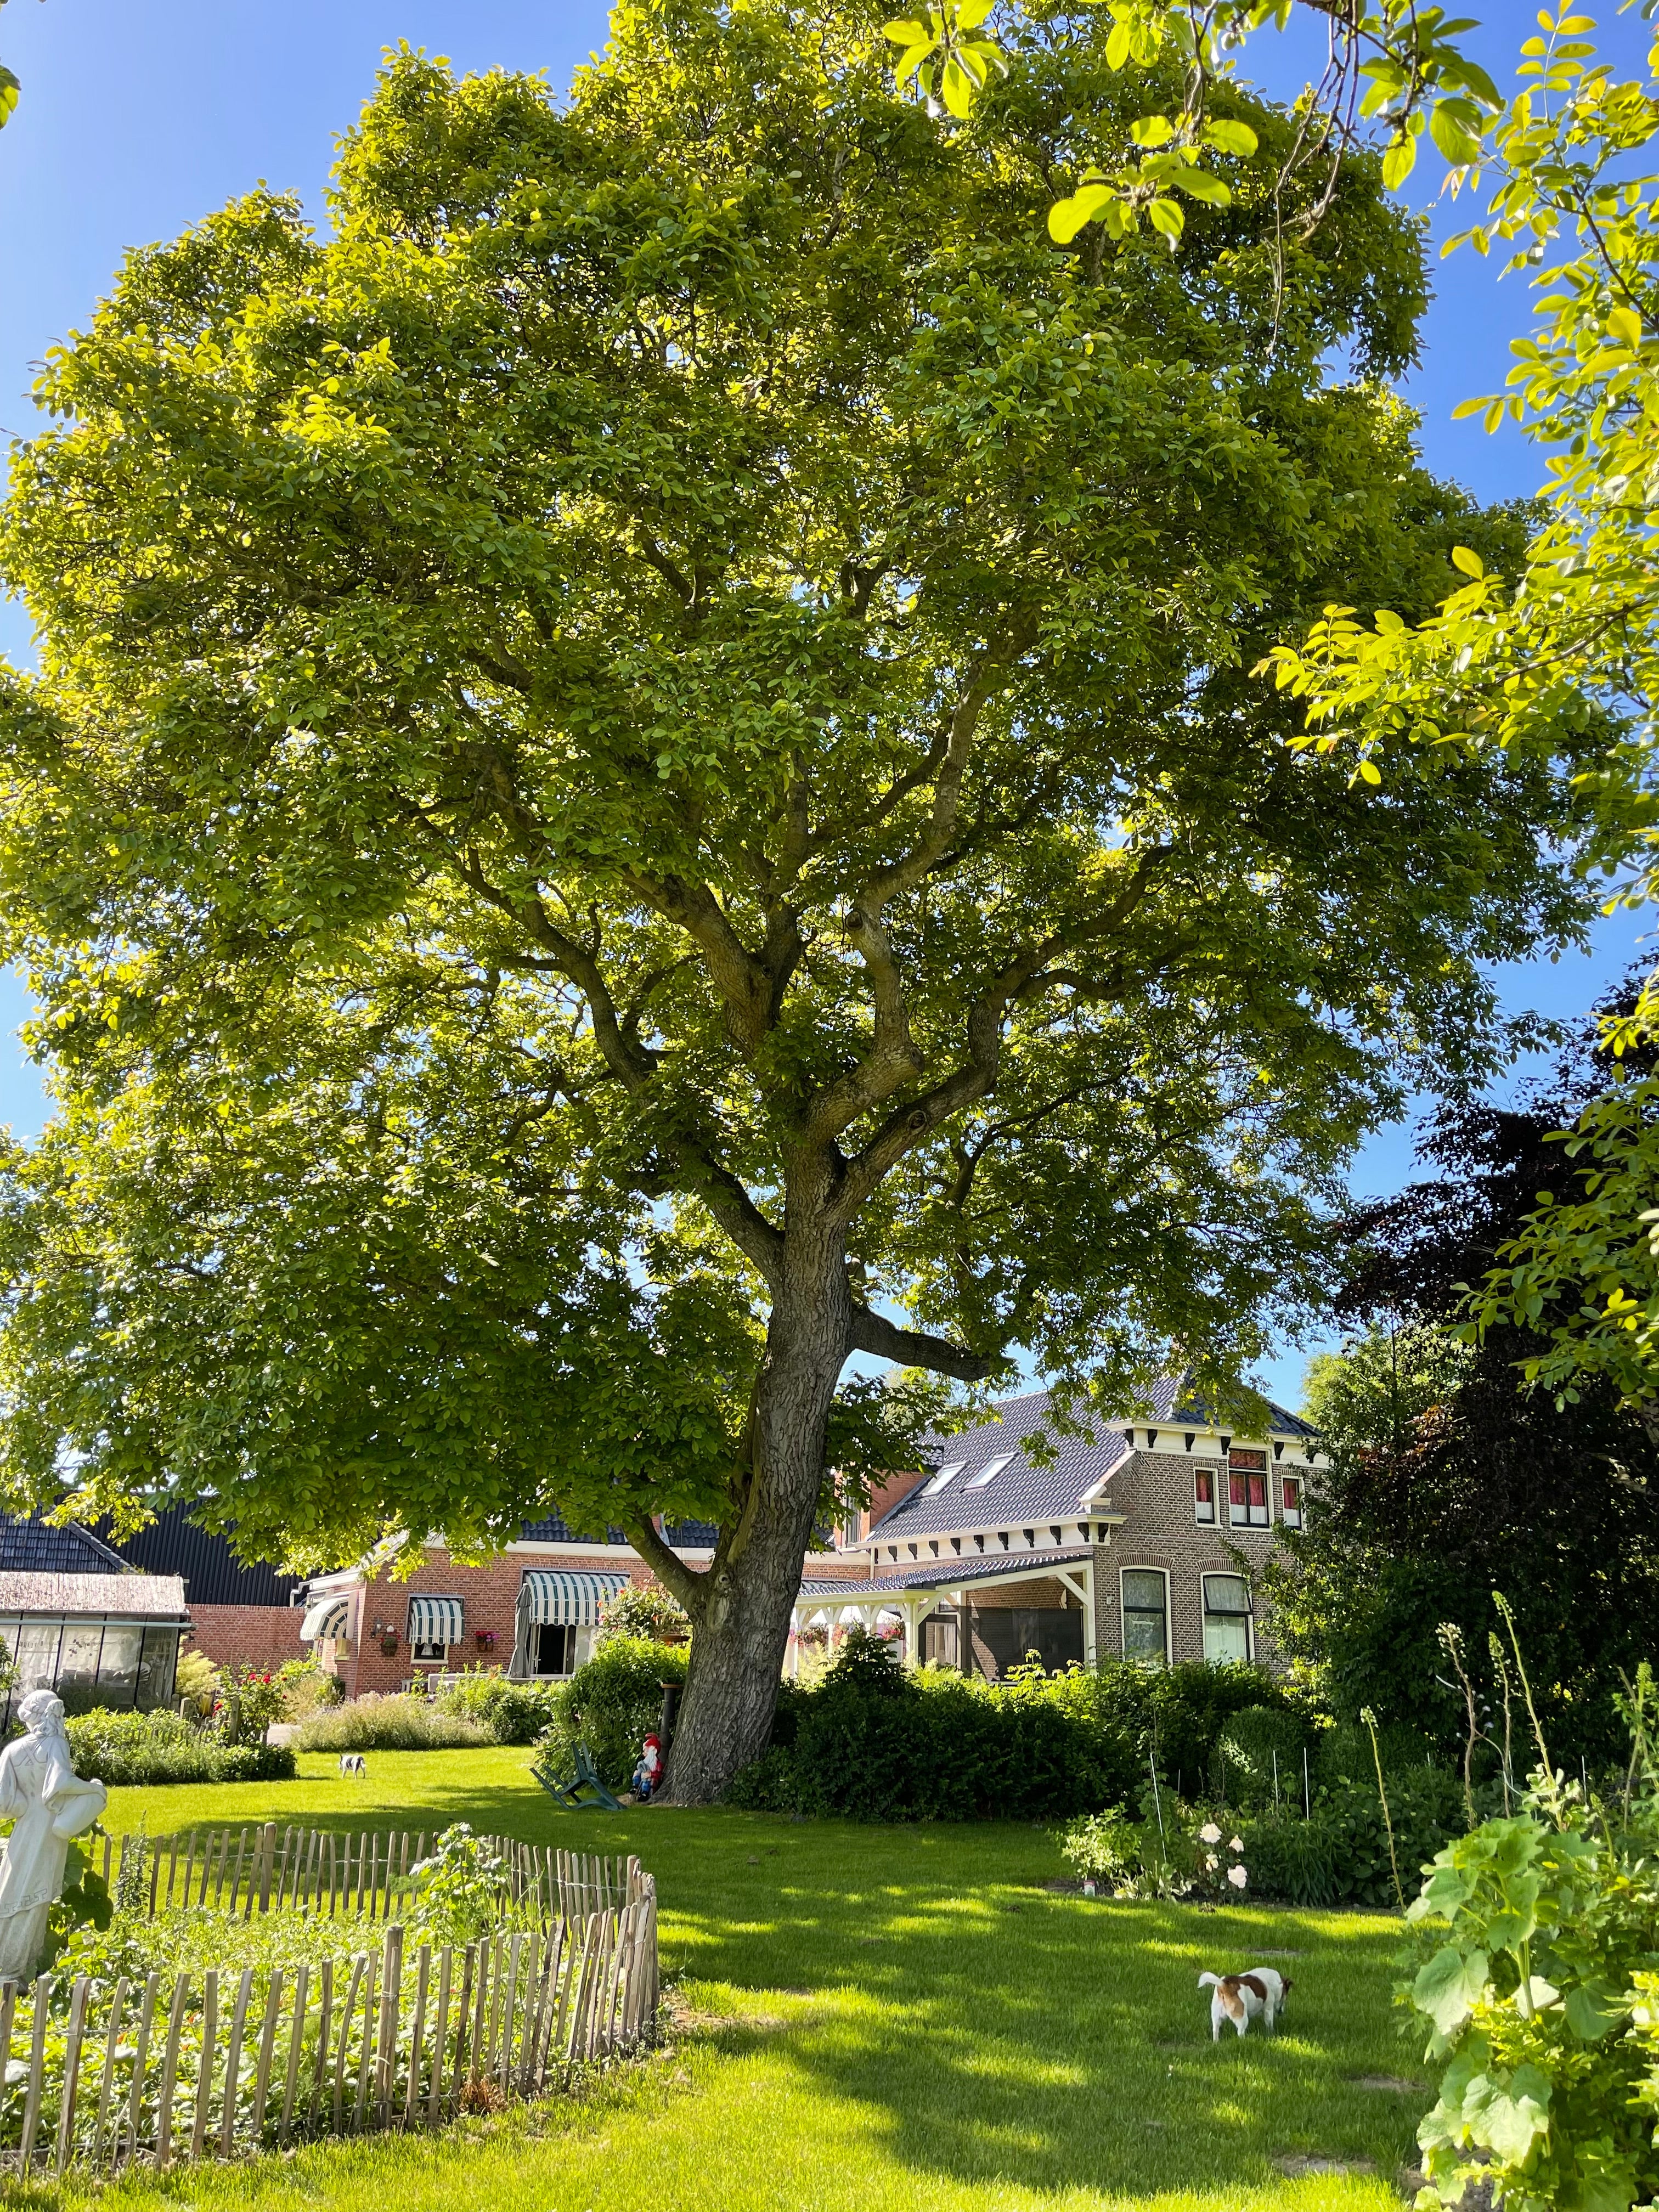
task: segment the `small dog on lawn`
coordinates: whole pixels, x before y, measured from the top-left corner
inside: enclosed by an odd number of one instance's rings
[[[360,1753],[346,1753],[340,1755],[339,1770],[341,1776],[354,1775],[366,1778],[367,1769],[364,1755]]]
[[[1276,2019],[1293,1984],[1272,1967],[1258,1966],[1243,1974],[1218,1977],[1207,1972],[1199,1977],[1199,1987],[1212,1989],[1211,2009],[1212,2041],[1219,2039],[1224,2021],[1231,2021],[1242,2038],[1247,2032],[1250,2021],[1259,2015],[1263,2019],[1267,2033],[1274,2033]]]

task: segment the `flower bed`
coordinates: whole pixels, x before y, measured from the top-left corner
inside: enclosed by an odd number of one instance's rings
[[[411,1859],[408,1836],[353,1839],[298,1836],[267,1828],[189,1838],[186,1850],[127,1839],[113,1874],[118,1910],[108,1930],[80,1932],[55,1970],[27,1986],[0,1984],[0,2166],[16,2175],[240,2154],[326,2135],[440,2124],[458,2112],[537,2094],[580,2065],[635,2048],[653,2032],[657,1989],[654,1884],[634,1860],[589,1860],[448,1832]]]

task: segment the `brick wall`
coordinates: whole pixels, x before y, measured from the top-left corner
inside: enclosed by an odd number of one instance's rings
[[[301,1607],[240,1605],[190,1605],[192,1629],[183,1648],[200,1650],[216,1666],[239,1666],[245,1663],[262,1669],[307,1656],[310,1648],[301,1643],[299,1633],[303,1614]]]
[[[1242,1554],[1255,1589],[1255,1653],[1263,1663],[1276,1668],[1282,1663],[1260,1589],[1259,1570],[1273,1550],[1281,1515],[1281,1472],[1306,1474],[1298,1465],[1284,1469],[1270,1463],[1268,1480],[1272,1524],[1267,1528],[1233,1528],[1227,1520],[1227,1469],[1222,1460],[1182,1453],[1138,1451],[1114,1472],[1109,1503],[1127,1517],[1108,1548],[1095,1553],[1097,1644],[1103,1656],[1123,1650],[1120,1576],[1124,1568],[1142,1567],[1164,1571],[1168,1575],[1171,1656],[1176,1661],[1203,1657],[1202,1576],[1206,1573],[1237,1573]],[[1212,1475],[1218,1519],[1213,1526],[1195,1522],[1194,1473],[1204,1468]]]

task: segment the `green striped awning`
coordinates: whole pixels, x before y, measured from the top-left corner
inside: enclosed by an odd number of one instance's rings
[[[463,1638],[464,1602],[460,1597],[434,1595],[421,1593],[410,1596],[407,1637],[411,1644],[453,1645],[459,1644]]]
[[[528,1570],[524,1575],[518,1603],[533,1626],[571,1625],[597,1626],[600,1605],[631,1581],[627,1572],[566,1570]]]

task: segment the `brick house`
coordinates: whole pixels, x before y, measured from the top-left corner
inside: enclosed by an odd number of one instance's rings
[[[928,1440],[924,1471],[890,1480],[857,1523],[842,1532],[836,1577],[808,1573],[794,1612],[797,1634],[822,1623],[832,1632],[848,1619],[902,1626],[906,1653],[994,1679],[1035,1650],[1049,1667],[1122,1655],[1161,1662],[1201,1658],[1279,1660],[1255,1580],[1282,1528],[1300,1526],[1308,1484],[1327,1463],[1309,1424],[1274,1405],[1262,1436],[1233,1434],[1172,1379],[1157,1389],[1152,1421],[1117,1426],[1094,1420],[1076,1437],[1049,1433],[1048,1394],[1039,1391],[1004,1402],[998,1419],[962,1434]]]

